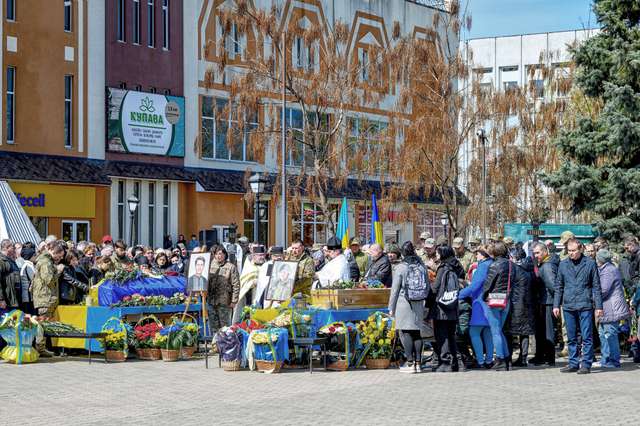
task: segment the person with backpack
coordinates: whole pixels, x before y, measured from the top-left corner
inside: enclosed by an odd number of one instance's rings
[[[389,303],[389,314],[395,318],[395,328],[398,332],[407,360],[405,364],[399,368],[401,373],[421,373],[421,369],[423,342],[420,331],[424,328],[423,322],[426,298],[428,294],[427,275],[426,269],[411,242],[407,240],[402,247],[403,260],[393,269],[393,280]]]
[[[438,264],[435,281],[430,285],[430,291],[428,299],[429,307],[428,319],[433,320],[435,343],[434,351],[438,363],[433,367],[433,371],[440,372],[454,372],[458,370],[456,335],[456,329],[458,318],[458,298],[459,284],[457,271],[459,263],[455,256],[453,248],[447,245],[440,245],[436,251],[436,257]]]

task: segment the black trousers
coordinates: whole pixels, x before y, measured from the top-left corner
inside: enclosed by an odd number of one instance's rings
[[[400,330],[400,340],[403,346],[405,355],[409,363],[414,361],[418,364],[421,364],[422,359],[423,343],[422,338],[420,334],[420,330]]]
[[[538,305],[536,311],[536,317],[535,321],[536,327],[536,331],[535,335],[536,341],[536,348],[535,359],[541,361],[555,363],[555,324],[556,320],[552,315],[553,305]]]
[[[446,364],[457,367],[457,355],[456,332],[456,321],[440,320],[434,320],[434,330],[435,344],[434,351],[439,365]]]

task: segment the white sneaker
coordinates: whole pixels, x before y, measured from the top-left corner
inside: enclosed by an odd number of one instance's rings
[[[603,368],[602,363],[599,361],[592,363],[592,368]]]
[[[402,373],[407,373],[412,374],[416,372],[416,370],[413,362],[409,363],[410,362],[407,362],[399,368],[399,371]]]
[[[421,373],[423,372],[423,368],[422,368],[421,364],[417,363],[415,363],[415,373]]]

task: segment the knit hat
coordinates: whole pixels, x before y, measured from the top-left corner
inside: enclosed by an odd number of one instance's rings
[[[596,259],[599,263],[603,264],[607,263],[611,261],[613,256],[612,254],[609,250],[605,249],[600,249],[596,254]]]

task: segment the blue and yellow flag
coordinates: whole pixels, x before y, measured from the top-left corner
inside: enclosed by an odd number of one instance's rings
[[[341,242],[343,249],[349,248],[348,216],[348,211],[347,200],[344,196],[342,203],[338,220],[337,228],[336,232],[336,236]]]
[[[371,221],[371,225],[370,240],[371,244],[378,244],[382,247],[384,246],[383,239],[383,233],[382,224],[380,221],[379,216],[375,194],[372,194],[372,205],[371,210],[372,214]]]

